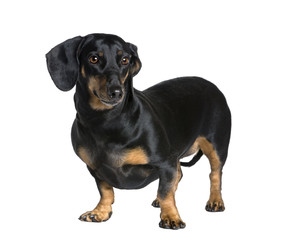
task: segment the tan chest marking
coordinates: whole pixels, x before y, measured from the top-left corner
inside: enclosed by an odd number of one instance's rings
[[[126,150],[122,155],[118,163],[118,167],[120,167],[127,164],[134,165],[143,165],[148,163],[148,158],[145,152],[141,147],[137,147],[137,148]]]

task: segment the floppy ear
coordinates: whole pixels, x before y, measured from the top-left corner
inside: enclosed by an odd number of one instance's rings
[[[131,59],[131,72],[132,76],[135,76],[140,70],[142,65],[137,52],[137,48],[134,44],[128,43],[127,43],[129,47],[129,48],[131,51],[132,56]]]
[[[78,77],[79,67],[77,57],[77,53],[79,45],[83,38],[79,36],[68,40],[56,46],[52,49],[46,54],[47,64],[48,70],[50,74],[53,81],[58,88],[63,91],[67,91],[71,90],[74,86]]]

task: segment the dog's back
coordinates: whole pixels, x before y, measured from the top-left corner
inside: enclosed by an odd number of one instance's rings
[[[169,140],[172,141],[172,145],[175,149],[193,143],[198,136],[208,136],[209,134],[213,134],[213,125],[218,125],[214,128],[225,128],[227,132],[230,127],[231,121],[230,112],[225,98],[221,91],[212,83],[204,79],[197,77],[184,77],[162,82],[149,88],[142,92],[144,96],[148,99],[158,117],[169,136]]]

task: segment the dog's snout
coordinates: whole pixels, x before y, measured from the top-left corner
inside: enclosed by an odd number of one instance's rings
[[[109,97],[113,100],[118,101],[122,98],[123,94],[122,88],[119,86],[118,86],[114,85],[116,86],[111,86],[109,89],[108,93]]]

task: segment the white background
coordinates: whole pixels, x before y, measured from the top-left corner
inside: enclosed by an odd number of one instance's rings
[[[285,31],[285,8],[282,1],[241,1],[165,1],[96,1],[35,1],[2,1],[0,8],[1,39],[0,50],[0,92],[1,121],[0,128],[1,152],[0,165],[0,239],[7,239],[187,239],[276,239],[285,239],[284,228],[285,201],[284,192],[284,129]],[[232,112],[233,125],[229,156],[224,169],[223,182],[223,193],[226,209],[224,213],[208,213],[204,209],[209,193],[209,165],[205,156],[192,168],[183,168],[184,176],[177,190],[177,204],[182,218],[187,224],[186,229],[177,231],[159,229],[159,210],[150,206],[156,195],[157,181],[142,190],[115,190],[116,201],[113,207],[113,216],[107,223],[83,223],[77,219],[82,213],[95,207],[100,197],[94,181],[84,165],[73,152],[70,139],[70,130],[75,114],[73,102],[74,89],[66,93],[60,91],[54,86],[46,68],[45,55],[52,47],[69,38],[96,32],[113,33],[137,45],[143,66],[140,73],[134,79],[135,87],[142,90],[160,81],[179,76],[201,76],[213,82],[224,92]]]

